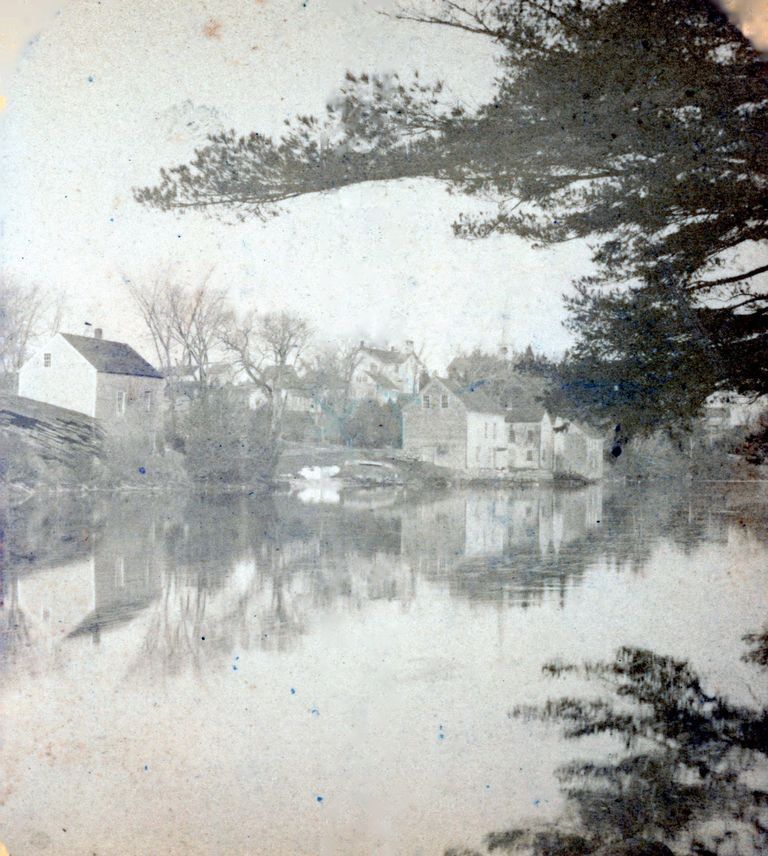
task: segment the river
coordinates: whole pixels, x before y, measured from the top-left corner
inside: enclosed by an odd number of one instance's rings
[[[467,847],[486,853],[487,834],[508,831],[506,843],[533,852],[620,852],[609,843],[625,834],[664,843],[674,854],[691,852],[697,840],[721,854],[763,852],[765,811],[719,786],[751,793],[768,786],[761,747],[734,745],[733,727],[706,738],[707,756],[691,761],[691,733],[657,736],[670,722],[669,663],[684,663],[706,689],[706,697],[683,702],[706,717],[728,719],[711,699],[726,700],[741,723],[768,703],[764,671],[742,657],[750,649],[743,636],[762,631],[768,612],[766,504],[756,485],[658,485],[442,492],[312,490],[278,496],[173,497],[132,493],[97,498],[66,495],[5,510],[0,651],[0,839],[12,854],[220,854],[438,854]],[[605,707],[542,708],[548,699],[613,701],[630,716],[643,708],[643,733],[630,736],[626,720],[567,734],[567,720],[596,724]],[[647,687],[661,675],[662,705],[626,692],[627,680]],[[553,661],[559,664],[613,663],[612,672],[542,669]],[[543,836],[571,836],[565,849],[545,851]],[[671,799],[678,800],[673,821],[662,817]],[[615,664],[634,663],[630,677]]]

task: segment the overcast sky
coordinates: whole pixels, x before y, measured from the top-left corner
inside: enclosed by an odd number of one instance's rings
[[[427,78],[445,78],[456,98],[472,105],[487,95],[495,71],[490,40],[392,20],[378,13],[395,10],[394,0],[186,0],[168,4],[151,0],[0,0],[9,24],[0,41],[0,94],[6,101],[0,116],[0,264],[13,278],[67,292],[71,308],[68,328],[78,333],[84,320],[103,327],[106,336],[141,343],[142,332],[127,298],[126,279],[142,280],[170,267],[192,284],[213,267],[213,282],[226,287],[237,301],[265,309],[286,307],[303,313],[327,335],[394,343],[410,338],[425,346],[425,355],[439,368],[459,347],[533,344],[538,349],[556,354],[569,344],[561,299],[572,277],[589,270],[589,247],[575,242],[544,252],[510,236],[469,243],[452,237],[451,221],[471,203],[430,181],[360,186],[327,196],[309,197],[287,204],[280,216],[268,222],[226,223],[197,214],[166,214],[141,207],[132,200],[131,187],[155,182],[160,167],[185,161],[210,131],[225,128],[274,132],[294,113],[320,113],[347,71],[419,71]]]

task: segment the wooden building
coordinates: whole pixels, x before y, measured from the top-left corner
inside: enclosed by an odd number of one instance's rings
[[[464,471],[494,474],[503,472],[507,467],[508,440],[505,413],[479,386],[464,386],[454,381],[435,377],[431,379],[415,398],[403,406],[403,448],[405,452],[423,461],[437,465]]]
[[[59,333],[46,342],[19,370],[18,396],[63,408],[95,418],[107,433],[113,435],[145,437],[152,446],[162,425],[163,375],[126,343],[103,339],[98,328],[93,337]]]

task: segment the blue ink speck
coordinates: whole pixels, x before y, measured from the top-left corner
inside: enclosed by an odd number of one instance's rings
[[[146,468],[142,466],[138,468],[138,472],[143,475],[144,474],[146,474]]]
[[[485,789],[490,789],[490,784],[486,784],[485,787]]]
[[[148,765],[144,765],[144,770],[147,771],[148,771]]]
[[[533,800],[533,805],[537,807],[540,805],[540,799],[537,799]]]
[[[295,695],[296,693],[296,689],[292,687],[290,689],[290,693],[291,695]]]
[[[316,707],[312,707],[310,711],[311,715],[315,717],[319,717],[320,713],[318,709]]]
[[[442,723],[440,726],[439,724],[438,735],[438,739],[441,740],[445,739],[445,735],[444,733]]]
[[[317,795],[316,798],[316,802],[318,803],[322,803],[324,798],[320,795]]]
[[[238,667],[236,664],[239,659],[240,659],[239,656],[235,656],[235,661],[232,666],[232,670],[235,671],[239,670],[238,669]]]
[[[94,76],[92,75],[88,75],[87,79],[89,83],[93,83],[94,81]]]

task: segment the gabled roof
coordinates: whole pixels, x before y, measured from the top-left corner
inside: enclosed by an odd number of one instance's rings
[[[410,357],[415,355],[413,351],[406,353],[392,349],[388,350],[379,348],[375,348],[367,346],[360,347],[360,352],[368,354],[384,363],[393,364],[400,364],[404,362]]]
[[[381,388],[398,391],[400,387],[393,380],[382,373],[375,370],[369,370],[367,373],[370,379]]]
[[[571,425],[586,436],[601,441],[605,439],[605,435],[596,429],[584,422],[572,419],[567,419],[558,417],[555,422],[554,429],[556,432],[566,430],[566,432]]]
[[[61,333],[60,335],[86,359],[99,373],[128,375],[160,379],[164,376],[127,344],[119,342],[71,334]]]
[[[433,378],[435,382],[445,387],[463,403],[467,411],[481,413],[504,415],[504,411],[484,390],[481,384],[471,384],[465,385],[453,380],[440,378]]]
[[[520,397],[505,409],[506,415],[506,421],[512,423],[538,423],[542,421],[546,412],[543,404],[533,399]]]

